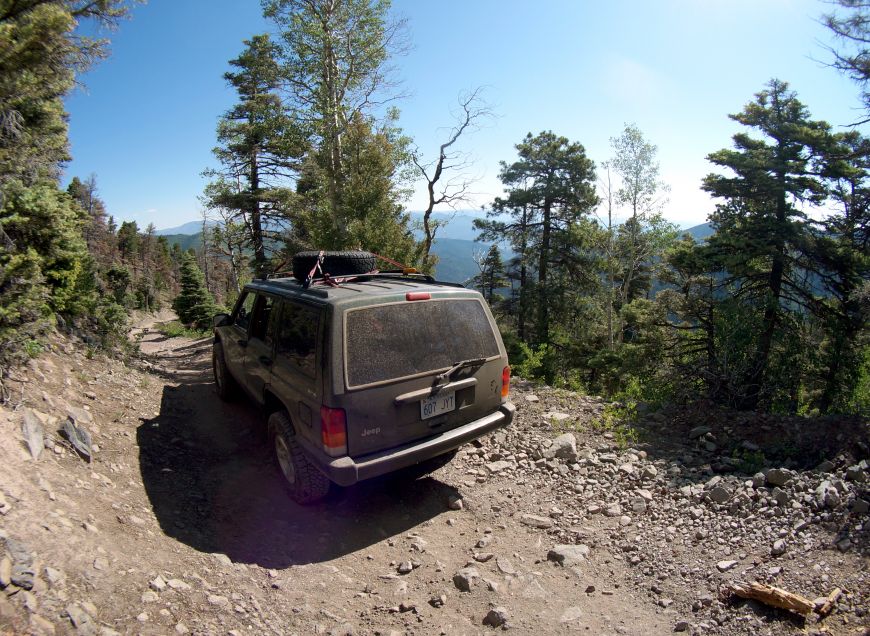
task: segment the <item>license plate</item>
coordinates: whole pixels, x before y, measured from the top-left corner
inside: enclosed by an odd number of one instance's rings
[[[439,393],[438,395],[421,400],[421,417],[423,420],[431,418],[446,412],[455,410],[455,392],[448,393]]]

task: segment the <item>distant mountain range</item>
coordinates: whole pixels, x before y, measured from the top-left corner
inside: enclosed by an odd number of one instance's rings
[[[474,218],[481,218],[479,214],[466,211],[460,211],[455,213],[435,212],[431,217],[436,220],[448,220],[447,224],[438,229],[432,251],[440,258],[436,270],[436,276],[441,280],[466,284],[472,277],[478,274],[479,270],[474,260],[475,255],[486,252],[492,244],[475,241],[478,234],[473,225]],[[202,221],[193,221],[176,227],[156,231],[156,235],[165,236],[170,244],[178,243],[183,250],[200,248],[202,241]],[[713,230],[710,224],[706,223],[683,230],[700,242],[713,234]],[[416,224],[422,223],[422,213],[411,213],[412,221]],[[503,258],[505,262],[510,256],[507,248],[503,245]],[[413,230],[418,240],[423,234],[420,228]],[[215,221],[208,221],[209,226],[217,225]]]

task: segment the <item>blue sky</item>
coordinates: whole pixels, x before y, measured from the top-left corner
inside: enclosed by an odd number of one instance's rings
[[[730,145],[730,137],[739,127],[726,116],[739,111],[772,76],[788,81],[814,117],[841,127],[858,118],[856,86],[823,64],[830,35],[818,20],[831,6],[818,0],[613,0],[604,3],[590,0],[442,0],[438,1],[394,0],[393,12],[407,21],[412,50],[394,61],[407,97],[398,102],[402,125],[424,154],[435,151],[451,121],[451,108],[460,92],[482,86],[498,118],[463,142],[474,157],[475,197],[465,208],[485,206],[501,192],[498,161],[515,159],[514,146],[529,132],[552,130],[586,146],[587,154],[599,164],[611,155],[609,139],[619,134],[626,122],[634,122],[658,148],[662,177],[671,188],[664,216],[685,227],[704,222],[714,204],[699,188],[701,178],[711,170],[706,154]],[[102,198],[115,218],[166,229],[200,217],[201,170],[214,165],[215,125],[236,98],[222,78],[230,60],[240,54],[243,39],[270,29],[257,0],[149,0],[112,34],[112,56],[80,79],[85,86],[67,98],[72,156],[65,179],[96,173]],[[422,185],[407,204],[408,210],[420,210],[425,202]]]

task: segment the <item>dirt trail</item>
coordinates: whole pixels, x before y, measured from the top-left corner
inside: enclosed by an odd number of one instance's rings
[[[34,577],[32,589],[9,587],[16,592],[0,603],[0,633],[232,633],[477,634],[495,631],[482,622],[494,606],[505,608],[509,629],[516,633],[671,633],[673,625],[651,603],[613,582],[620,579],[606,553],[593,553],[580,568],[564,568],[545,561],[551,540],[514,517],[497,513],[488,490],[478,489],[458,465],[421,480],[379,479],[337,491],[320,505],[300,507],[287,498],[263,440],[262,416],[246,402],[223,404],[215,395],[210,372],[210,340],[169,339],[153,330],[153,318],[137,325],[148,373],[133,371],[115,361],[91,359],[64,342],[20,376],[25,404],[38,410],[50,438],[69,409],[82,415],[99,448],[88,465],[56,436],[35,463],[17,436],[19,413],[0,411],[3,434],[0,479],[10,508],[3,520],[2,538],[29,557]],[[468,593],[456,588],[453,575],[466,566],[476,569]],[[452,495],[464,496],[464,509],[452,511],[448,505]],[[515,486],[510,496],[535,502],[535,491],[518,492]],[[512,484],[486,483],[497,494]],[[404,562],[410,562],[410,573],[398,574]],[[593,587],[609,595],[586,593]]]

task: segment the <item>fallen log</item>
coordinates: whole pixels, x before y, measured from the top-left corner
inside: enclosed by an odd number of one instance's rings
[[[769,585],[756,582],[746,584],[738,583],[728,586],[731,592],[740,597],[755,600],[773,607],[793,611],[802,615],[808,614],[814,610],[814,602],[804,597]]]

